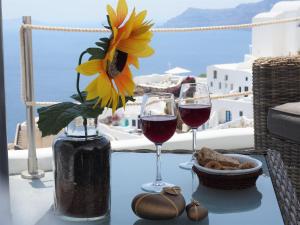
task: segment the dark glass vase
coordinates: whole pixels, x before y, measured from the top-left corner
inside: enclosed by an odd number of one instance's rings
[[[74,221],[81,221],[98,220],[106,218],[110,212],[110,158],[111,148],[109,140],[103,136],[97,134],[97,124],[92,120],[88,120],[87,131],[82,127],[82,121],[75,120],[67,127],[65,133],[56,139],[53,145],[54,165],[55,193],[55,203],[54,205],[55,213],[63,219]]]

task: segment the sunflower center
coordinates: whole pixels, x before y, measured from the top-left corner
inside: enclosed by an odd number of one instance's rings
[[[112,61],[108,66],[107,72],[110,77],[113,78],[114,78],[120,74],[123,70],[126,64],[128,56],[128,54],[124,52],[117,50],[116,51]]]

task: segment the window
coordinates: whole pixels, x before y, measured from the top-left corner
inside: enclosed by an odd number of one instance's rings
[[[246,77],[245,80],[248,81],[248,77]]]
[[[139,114],[138,118],[137,122],[138,122],[137,128],[140,129],[141,129],[141,119]]]
[[[228,81],[228,75],[225,75],[225,81]]]
[[[245,86],[244,89],[245,92],[249,91],[249,90],[248,86]]]
[[[210,86],[213,87],[213,82],[210,82]]]
[[[234,85],[232,83],[230,86],[230,90],[233,90],[234,89]]]
[[[242,88],[240,86],[239,88],[239,92],[242,92]]]
[[[213,74],[214,79],[217,79],[217,71],[215,70],[214,69]]]
[[[242,117],[243,115],[243,111],[239,111],[239,116]]]
[[[225,121],[228,122],[232,120],[232,115],[231,111],[226,111],[225,114],[226,112],[225,117],[226,115]]]
[[[220,81],[219,83],[219,89],[223,88],[222,87],[222,83]]]
[[[225,88],[227,89],[228,88],[228,84],[226,82],[225,84]]]
[[[134,118],[132,121],[132,126],[135,127],[136,125],[136,120]]]
[[[125,127],[129,126],[129,121],[126,117],[124,120],[124,125]]]

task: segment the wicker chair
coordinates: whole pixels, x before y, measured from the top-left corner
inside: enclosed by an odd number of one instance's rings
[[[253,63],[253,84],[254,106],[254,110],[255,146],[257,150],[263,150],[272,149],[280,152],[290,178],[296,191],[298,198],[300,198],[300,145],[292,141],[277,137],[268,132],[267,125],[267,117],[269,108],[289,102],[300,102],[300,57],[296,56],[294,57],[260,58]]]

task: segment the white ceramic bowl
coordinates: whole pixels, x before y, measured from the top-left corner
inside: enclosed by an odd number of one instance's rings
[[[255,164],[256,166],[256,167],[248,169],[230,170],[219,170],[207,168],[200,165],[199,165],[197,161],[194,161],[194,165],[199,171],[210,174],[219,175],[237,175],[250,174],[259,170],[262,168],[262,162],[256,159],[246,155],[238,154],[224,154],[231,157],[233,157],[239,161],[240,163],[247,162],[251,162]]]

